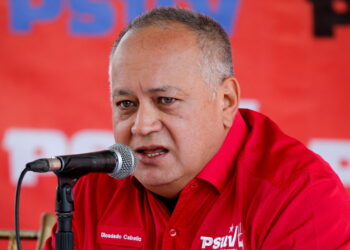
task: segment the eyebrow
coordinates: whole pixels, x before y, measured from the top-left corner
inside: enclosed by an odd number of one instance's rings
[[[161,92],[161,93],[172,91],[178,91],[183,93],[185,92],[181,89],[175,86],[165,85],[167,86],[165,86],[154,88],[149,89],[147,92],[152,93],[157,93]]]
[[[185,92],[181,89],[175,86],[166,85],[161,87],[151,88],[146,91],[149,93],[165,93],[171,91],[177,91],[182,93],[185,94]],[[133,91],[122,89],[115,89],[112,94],[113,97],[122,96],[126,96],[133,95],[134,93]]]
[[[127,96],[132,94],[132,92],[127,90],[115,89],[112,94],[112,97],[121,96]]]

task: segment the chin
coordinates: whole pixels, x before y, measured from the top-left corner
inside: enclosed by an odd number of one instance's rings
[[[172,181],[168,179],[159,178],[153,177],[139,177],[135,175],[136,179],[144,186],[147,187],[157,187],[167,185],[171,185]]]
[[[151,171],[141,171],[135,172],[134,176],[135,176],[138,181],[144,186],[147,188],[148,187],[157,187],[161,186],[172,185],[178,179],[173,176],[169,175],[169,173],[163,173],[154,169]]]

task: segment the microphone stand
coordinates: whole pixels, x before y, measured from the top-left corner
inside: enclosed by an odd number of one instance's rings
[[[56,235],[56,250],[73,250],[74,246],[74,236],[72,230],[72,213],[74,210],[74,201],[73,196],[72,189],[78,178],[74,178],[63,175],[59,173],[55,173],[58,177],[58,186],[56,192],[56,212],[58,223],[58,230],[55,235]]]

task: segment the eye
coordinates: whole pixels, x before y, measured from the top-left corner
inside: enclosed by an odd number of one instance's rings
[[[177,100],[176,98],[168,97],[159,97],[158,100],[159,103],[167,105],[171,104]]]
[[[117,102],[116,106],[117,104],[117,106],[122,108],[123,109],[127,109],[133,106],[135,106],[135,105],[132,101],[128,100],[125,100]]]

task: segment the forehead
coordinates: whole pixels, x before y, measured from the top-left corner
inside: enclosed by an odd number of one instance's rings
[[[127,32],[120,42],[111,59],[110,72],[110,76],[112,84],[116,81],[120,84],[120,79],[126,79],[139,78],[134,80],[139,82],[148,81],[147,76],[152,78],[153,82],[161,79],[164,81],[166,77],[168,82],[162,83],[166,85],[170,85],[180,78],[185,78],[189,79],[195,75],[200,75],[199,63],[200,51],[197,46],[195,34],[183,25],[177,24],[173,24],[167,27],[151,26]]]
[[[134,63],[136,61],[141,60],[146,63],[155,63],[161,60],[166,61],[170,61],[169,59],[185,60],[194,59],[198,59],[199,51],[196,40],[196,35],[185,26],[181,24],[171,24],[168,26],[148,26],[146,27],[128,31],[121,40],[111,59],[111,64],[120,67],[130,62]]]
[[[130,48],[136,49],[149,50],[154,48],[165,51],[169,50],[184,49],[181,47],[197,47],[196,37],[195,33],[183,24],[177,23],[171,23],[167,24],[163,23],[158,25],[151,25],[139,28],[129,30],[123,37],[119,43],[118,47],[116,49],[115,54],[123,50]]]

